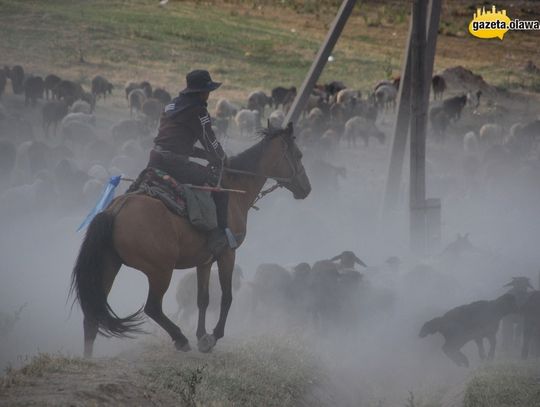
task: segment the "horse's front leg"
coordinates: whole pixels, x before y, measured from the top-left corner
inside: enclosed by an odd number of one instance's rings
[[[232,301],[232,275],[234,267],[235,257],[235,251],[227,249],[218,260],[219,279],[222,292],[222,295],[219,319],[211,335],[205,335],[199,339],[198,345],[199,351],[206,353],[210,351],[215,345],[217,340],[223,337],[225,325],[228,314]]]
[[[210,276],[212,263],[210,263],[198,266],[197,269],[197,283],[198,289],[197,293],[198,319],[197,331],[196,332],[197,339],[201,340],[200,339],[207,334],[205,326],[205,321],[207,308],[209,304],[209,278]]]

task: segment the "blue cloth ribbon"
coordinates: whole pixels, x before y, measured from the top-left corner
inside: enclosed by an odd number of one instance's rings
[[[114,197],[116,187],[120,184],[121,176],[112,176],[109,180],[102,193],[100,198],[95,206],[78,228],[77,232],[87,227],[96,215],[105,209],[110,203]]]

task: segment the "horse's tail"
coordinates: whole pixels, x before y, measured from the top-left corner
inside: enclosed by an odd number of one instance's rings
[[[142,308],[133,314],[120,319],[111,308],[107,301],[107,293],[105,292],[103,280],[108,267],[107,256],[116,255],[114,251],[112,236],[114,221],[114,215],[108,212],[101,212],[93,219],[88,228],[72,273],[70,295],[75,293],[75,299],[79,302],[85,318],[98,324],[98,332],[104,336],[129,337],[131,333],[140,332],[139,326],[142,322]]]

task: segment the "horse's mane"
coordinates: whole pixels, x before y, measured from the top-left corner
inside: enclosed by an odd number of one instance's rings
[[[258,163],[259,163],[265,148],[267,142],[281,133],[279,130],[277,131],[269,129],[261,129],[257,134],[260,139],[258,142],[247,149],[232,157],[229,159],[230,168],[245,171],[256,171]]]

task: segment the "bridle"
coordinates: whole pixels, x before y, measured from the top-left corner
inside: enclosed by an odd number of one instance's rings
[[[279,188],[283,187],[287,184],[291,184],[298,174],[306,170],[304,169],[298,172],[297,166],[293,162],[290,156],[288,146],[288,142],[284,140],[282,155],[279,161],[278,161],[271,167],[273,169],[279,166],[284,159],[287,160],[291,173],[291,177],[279,177],[262,174],[249,171],[241,170],[230,168],[224,168],[224,172],[232,174],[246,175],[256,177],[260,177],[274,180],[277,183],[268,188],[261,191],[257,196],[252,205],[253,208],[258,209],[254,204],[265,196]]]

